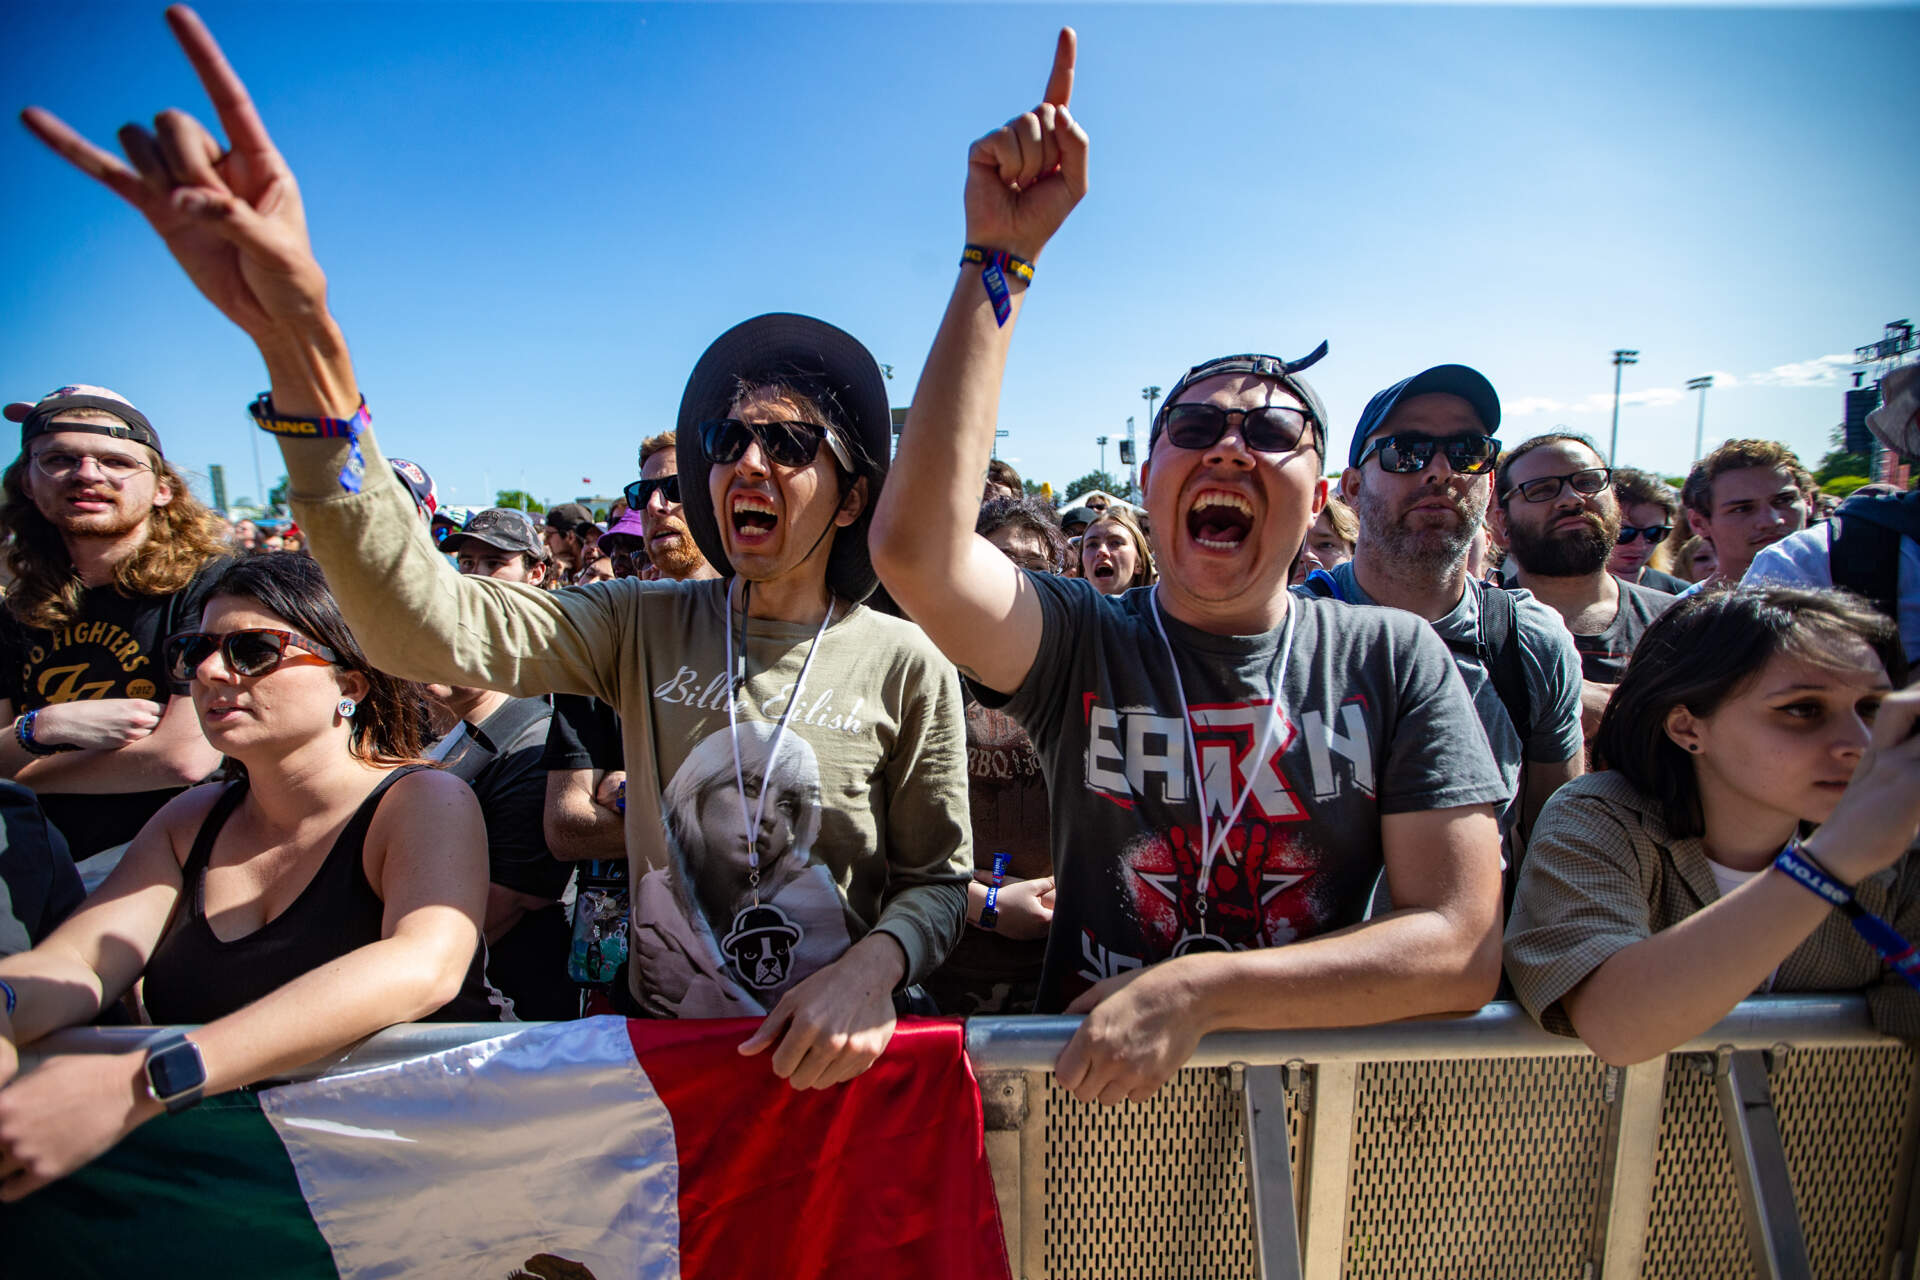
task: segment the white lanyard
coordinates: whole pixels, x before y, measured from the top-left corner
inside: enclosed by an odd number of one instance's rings
[[[1189,708],[1175,654],[1162,623],[1158,583],[1152,590],[1153,620],[1169,662],[1180,703],[1193,772],[1200,823],[1202,852],[1196,908],[1200,915],[1201,932],[1205,935],[1210,904],[1212,863],[1220,850],[1224,847],[1239,816],[1256,785],[1259,771],[1272,754],[1275,734],[1282,720],[1281,702],[1297,611],[1290,605],[1279,645],[1279,655],[1270,682],[1270,713],[1255,754],[1250,759],[1245,785],[1237,800],[1233,800],[1230,765],[1228,777],[1228,798],[1234,802],[1217,830],[1210,823],[1202,766]]]
[[[734,687],[730,674],[727,703],[730,735],[738,794],[748,847],[749,883],[753,905],[758,906],[760,824],[769,792],[773,787],[773,774],[781,739],[794,708],[801,701],[805,679],[821,637],[833,618],[833,601],[830,595],[827,612],[810,644],[793,691],[771,737],[762,770],[761,791],[753,812],[749,814],[739,745],[736,707],[737,697],[744,691],[745,635],[742,639],[739,688]],[[725,613],[725,635],[727,659],[730,667],[733,661],[732,586],[729,582]]]

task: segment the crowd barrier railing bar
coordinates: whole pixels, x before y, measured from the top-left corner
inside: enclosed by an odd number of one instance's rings
[[[1665,1057],[1619,1070],[1599,1063],[1580,1041],[1544,1032],[1514,1003],[1493,1003],[1470,1015],[1361,1027],[1211,1034],[1169,1086],[1148,1103],[1102,1109],[1073,1101],[1050,1071],[1082,1020],[1074,1017],[971,1018],[965,1041],[982,1088],[986,1135],[1015,1275],[1025,1280],[1111,1280],[1123,1276],[1293,1277],[1572,1274],[1589,1280],[1710,1275],[1920,1278],[1920,1054],[1871,1028],[1860,995],[1756,997]],[[281,1077],[307,1079],[361,1070],[511,1034],[512,1026],[445,1023],[391,1027],[343,1053]],[[154,1035],[154,1027],[63,1030],[23,1052],[23,1068],[45,1053],[126,1051]]]

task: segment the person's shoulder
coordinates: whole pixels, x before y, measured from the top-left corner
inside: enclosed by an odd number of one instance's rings
[[[889,665],[905,662],[917,667],[941,669],[949,668],[951,664],[920,626],[908,619],[896,616],[859,604],[854,607],[830,629],[829,634],[839,633],[857,647],[862,662],[877,662]]]
[[[478,805],[470,785],[448,770],[430,766],[414,768],[392,781],[385,798],[399,802],[391,805],[384,803],[379,806],[382,817],[391,812],[405,815],[416,812],[418,807],[430,802]]]
[[[1760,585],[1770,583],[1792,586],[1832,587],[1832,577],[1829,538],[1831,531],[1827,524],[1823,523],[1795,532],[1764,548],[1755,556],[1742,580],[1743,584]]]
[[[1617,771],[1601,770],[1580,775],[1557,787],[1547,806],[1562,821],[1572,819],[1576,825],[1590,825],[1593,818],[1604,815],[1613,819],[1629,831],[1641,834],[1655,844],[1667,843],[1672,838],[1659,803]],[[1542,824],[1548,819],[1543,811]]]
[[[1513,601],[1515,617],[1515,632],[1524,651],[1543,661],[1547,656],[1564,657],[1577,667],[1578,658],[1571,634],[1560,614],[1523,587],[1501,587],[1475,582],[1474,588],[1482,592],[1481,609],[1485,608],[1486,592],[1505,591]]]
[[[1649,586],[1616,579],[1621,588],[1624,601],[1631,601],[1638,611],[1649,617],[1657,616],[1676,602],[1676,597],[1671,593]]]

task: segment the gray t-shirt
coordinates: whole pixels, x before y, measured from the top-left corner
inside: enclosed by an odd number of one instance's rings
[[[1621,593],[1618,608],[1612,621],[1602,632],[1592,635],[1573,634],[1573,642],[1579,655],[1582,674],[1586,680],[1604,684],[1618,684],[1624,675],[1633,651],[1642,635],[1656,618],[1675,602],[1675,596],[1662,591],[1616,579]]]
[[[1381,815],[1505,801],[1509,795],[1443,644],[1413,615],[1310,598],[1291,599],[1295,630],[1285,656],[1279,631],[1248,637],[1215,636],[1161,615],[1185,691],[1185,708],[1155,623],[1152,588],[1103,597],[1088,582],[1028,573],[1042,607],[1043,634],[1037,658],[1022,687],[1008,698],[982,690],[982,701],[1003,706],[1027,728],[1048,776],[1057,896],[1038,1002],[1039,1012],[1057,1012],[1095,981],[1194,949],[1255,949],[1320,934],[1360,921],[1382,864]],[[1253,788],[1202,890],[1202,843],[1186,724],[1197,737],[1210,812],[1225,814],[1252,776]],[[1283,655],[1285,671],[1270,757],[1256,760]]]
[[[1523,590],[1512,590],[1516,606],[1515,634],[1519,637],[1533,723],[1524,754],[1525,761],[1561,763],[1582,752],[1580,663],[1571,636],[1559,615]],[[1450,653],[1465,683],[1510,799],[1502,818],[1502,829],[1509,832],[1521,809],[1520,776],[1523,760],[1522,741],[1484,664],[1476,656],[1453,647]],[[1461,600],[1451,612],[1431,624],[1431,629],[1450,646],[1469,646],[1477,639],[1480,623],[1480,594],[1490,587],[1470,578]],[[1358,605],[1376,603],[1359,587],[1350,561],[1330,571],[1343,599]]]

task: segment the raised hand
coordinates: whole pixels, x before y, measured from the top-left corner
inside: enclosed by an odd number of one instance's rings
[[[1032,261],[1088,190],[1088,136],[1067,110],[1075,76],[1076,36],[1072,28],[1061,29],[1051,72],[1042,103],[971,144],[965,196],[967,241]]]
[[[1804,842],[1808,851],[1836,877],[1853,884],[1892,864],[1910,847],[1920,827],[1920,679],[1912,685],[1883,699],[1875,716],[1871,740],[1832,816]]]
[[[27,108],[22,123],[52,149],[114,191],[146,217],[194,283],[213,304],[263,346],[285,328],[324,310],[325,278],[311,252],[300,195],[291,170],[275,148],[244,87],[199,17],[185,6],[173,6],[165,16],[209,96],[232,145],[226,151],[194,117],[172,108],[155,117],[152,130],[130,123],[118,132],[127,163],[94,145],[45,109]]]

